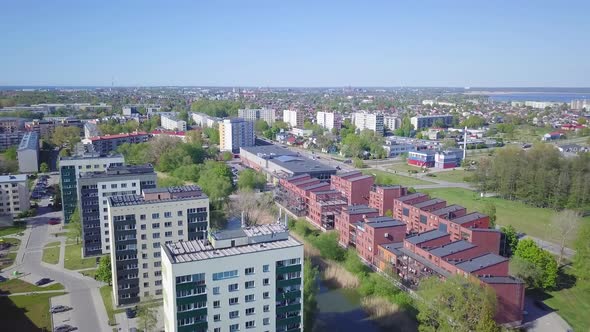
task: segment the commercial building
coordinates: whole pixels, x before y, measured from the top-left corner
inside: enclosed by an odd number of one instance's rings
[[[202,113],[191,113],[191,117],[197,126],[201,127],[205,127],[212,128],[217,126],[223,120],[219,118],[210,116],[206,114]]]
[[[187,129],[187,122],[179,119],[174,115],[162,115],[161,118],[161,125],[164,129],[168,130],[177,131],[186,131]]]
[[[22,173],[34,173],[38,172],[39,168],[39,135],[35,132],[28,132],[24,134],[22,139],[17,150],[17,157],[19,165],[19,171]]]
[[[138,302],[146,296],[158,297],[162,296],[162,272],[161,259],[161,245],[181,241],[189,241],[205,238],[209,225],[209,199],[196,185],[179,187],[144,189],[142,195],[111,196],[108,200],[108,207],[109,231],[112,240],[111,255],[113,282],[113,292],[116,305],[123,305]]]
[[[440,123],[444,126],[453,126],[453,115],[430,115],[428,116],[415,116],[410,119],[411,123],[415,130],[418,130],[435,126],[435,124]]]
[[[273,178],[277,179],[290,177],[304,174],[308,174],[312,177],[323,179],[330,179],[331,175],[336,173],[336,169],[332,167],[311,159],[302,156],[298,153],[275,145],[266,145],[262,146],[253,146],[240,148],[240,155],[241,161],[244,165],[259,171],[263,171]]]
[[[183,241],[164,245],[162,249],[162,265],[164,289],[164,323],[166,332],[196,331],[200,332],[211,331],[215,332],[228,331],[284,331],[301,332],[303,328],[303,245],[290,236],[286,227],[281,224],[273,224],[248,227],[241,227],[239,225],[211,234],[207,240]]]
[[[414,150],[408,152],[407,163],[409,165],[428,168],[430,167],[434,167],[435,163],[435,156],[436,152],[432,150],[426,150],[418,151]]]
[[[299,110],[283,110],[283,122],[287,123],[293,128],[303,128],[304,122],[304,112]]]
[[[220,150],[223,151],[238,152],[243,147],[254,146],[255,142],[254,127],[254,123],[240,118],[235,118],[231,119],[226,119],[222,122],[219,123],[220,146]]]
[[[263,108],[261,109],[238,109],[238,117],[248,121],[254,122],[258,120],[263,120],[267,122],[267,124],[272,125],[275,121],[276,118],[274,109]]]
[[[384,118],[383,114],[379,114],[363,112],[357,112],[352,114],[352,121],[356,128],[361,131],[365,129],[368,129],[382,134],[384,130]]]
[[[17,175],[4,175],[0,176],[0,218],[5,219],[11,219],[20,213],[28,210],[30,207],[29,191],[27,183],[27,176],[23,174],[19,174]]]
[[[83,144],[92,146],[91,151],[103,155],[107,155],[112,152],[116,151],[119,146],[126,143],[133,144],[141,143],[149,141],[150,136],[147,132],[133,132],[133,133],[129,133],[91,137],[91,138],[82,140]]]
[[[340,129],[341,127],[341,119],[339,115],[339,114],[332,112],[323,112],[321,111],[316,113],[316,120],[318,125],[329,130],[335,129],[333,128]]]
[[[77,180],[82,172],[98,172],[103,171],[110,167],[117,166],[121,166],[125,163],[122,155],[104,156],[100,156],[100,154],[86,154],[86,155],[70,157],[59,157],[60,184],[62,203],[62,207],[64,215],[64,222],[68,224],[71,215],[78,205],[78,195]]]
[[[138,166],[132,165],[110,167],[100,172],[83,172],[78,179],[77,194],[80,199],[79,207],[83,232],[82,236],[83,252],[84,256],[100,255],[109,253],[111,245],[107,209],[109,197],[120,195],[140,195],[142,190],[155,188],[157,179],[153,166],[149,165]]]

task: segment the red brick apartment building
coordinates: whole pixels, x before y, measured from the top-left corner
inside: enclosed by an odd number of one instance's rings
[[[308,214],[310,203],[309,197],[312,192],[324,191],[329,189],[330,185],[328,182],[323,182],[306,174],[305,174],[287,178],[283,178],[279,180],[280,185],[278,195],[278,199],[293,212],[299,216],[304,216]]]
[[[394,207],[394,199],[407,195],[407,188],[402,186],[397,185],[393,186],[380,186],[374,185],[369,193],[369,206],[375,208],[379,209],[379,215],[385,216],[388,210],[393,213]]]
[[[370,175],[364,175],[359,171],[352,171],[340,174],[331,176],[331,188],[340,191],[347,200],[349,205],[353,205],[362,204],[367,205],[369,202],[369,193],[374,184],[374,178]]]
[[[335,220],[338,215],[340,215],[342,209],[348,205],[346,200],[342,196],[340,192],[335,190],[324,190],[326,191],[311,192],[310,197],[309,212],[306,218],[315,226],[323,230],[324,231],[334,229],[335,225]]]
[[[363,260],[372,265],[374,264],[374,257],[378,250],[378,245],[394,242],[401,242],[405,237],[406,226],[404,223],[389,217],[381,216],[379,217],[374,217],[366,218],[353,224],[353,230],[350,231],[351,237],[355,243],[357,251]]]
[[[372,208],[365,205],[351,205],[349,206],[343,207],[339,215],[336,216],[335,227],[339,234],[339,242],[342,246],[347,247],[351,243],[350,234],[350,230],[355,227],[353,224],[364,219],[368,217],[376,217],[380,215],[378,210],[376,208]]]

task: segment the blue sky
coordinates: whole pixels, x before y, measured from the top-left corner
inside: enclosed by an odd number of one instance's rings
[[[297,1],[293,0],[193,1],[52,1],[3,0],[0,9],[0,85],[110,85],[113,77],[117,86],[161,85],[274,86],[538,86],[590,87],[590,1],[453,1]]]

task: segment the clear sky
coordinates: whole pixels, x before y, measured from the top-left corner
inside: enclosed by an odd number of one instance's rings
[[[0,85],[110,85],[113,78],[116,86],[173,85],[261,86],[534,86],[590,87],[590,1],[508,1],[488,0],[464,1],[446,0],[424,1],[307,1],[285,0],[263,1],[247,0],[235,1],[211,0],[171,1],[25,0],[2,0],[0,7]]]

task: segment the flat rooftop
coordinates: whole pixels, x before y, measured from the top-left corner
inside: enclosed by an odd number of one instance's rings
[[[405,226],[406,224],[396,219],[389,217],[384,216],[386,217],[380,216],[382,217],[378,217],[368,218],[366,220],[366,225],[367,227],[376,228],[384,228],[388,227]]]
[[[476,246],[464,240],[460,240],[429,250],[432,255],[439,257],[443,257],[475,247]]]
[[[311,174],[318,173],[329,173],[336,174],[336,169],[332,167],[319,162],[314,160],[309,159],[305,157],[299,156],[295,157],[287,156],[282,156],[280,157],[268,159],[268,163],[273,163],[277,166],[281,167],[293,174],[303,174],[307,173]]]
[[[390,243],[384,244],[379,245],[384,248],[386,250],[396,255],[396,256],[400,256],[402,253],[399,249],[403,248],[403,242],[394,242]]]
[[[350,205],[342,212],[346,212],[351,215],[362,214],[373,213],[377,213],[378,209],[373,208],[369,207],[366,205]]]
[[[146,193],[152,194],[163,193],[177,193],[201,191],[201,188],[195,185],[186,185],[184,186],[178,186],[166,187],[154,188],[144,189],[143,192]]]
[[[369,175],[358,175],[360,176],[353,177],[346,179],[347,181],[352,182],[363,180],[369,178],[373,178],[373,176]]]
[[[344,172],[337,174],[334,175],[340,177],[342,177],[341,178],[355,175],[359,175],[363,174],[359,171],[346,171],[348,172]]]
[[[484,282],[490,284],[522,284],[525,282],[524,281],[518,278],[511,276],[480,276],[479,279]]]
[[[86,153],[82,155],[71,156],[67,157],[60,157],[59,160],[62,161],[72,161],[78,160],[99,159],[119,159],[123,160],[124,158],[121,154],[103,155],[99,153]]]
[[[329,186],[329,183],[324,183],[320,182],[320,183],[315,184],[308,186],[307,186],[303,188],[302,189],[307,191],[327,186]]]
[[[461,217],[454,218],[452,221],[453,223],[460,224],[460,225],[466,223],[474,221],[482,218],[487,217],[487,215],[477,212],[472,212],[474,213],[467,214]]]
[[[37,150],[39,147],[39,137],[37,133],[35,132],[28,132],[24,134],[22,139],[19,145],[18,150]]]
[[[304,185],[315,182],[316,182],[320,180],[316,178],[311,178],[309,179],[303,179],[291,182],[293,184],[299,187],[299,186]]]
[[[449,235],[448,233],[437,230],[433,230],[425,232],[424,232],[417,235],[406,238],[406,241],[415,245],[425,242],[443,237],[448,237]]]
[[[430,212],[433,214],[439,216],[444,216],[450,213],[453,213],[462,210],[466,209],[465,208],[459,205],[453,204],[446,207],[433,211]]]
[[[464,271],[470,273],[504,262],[508,260],[507,258],[492,253],[488,253],[456,264],[454,265]]]
[[[25,181],[27,180],[27,176],[24,174],[18,174],[14,175],[4,175],[0,176],[0,181],[1,183],[20,182]]]
[[[216,249],[206,240],[201,240],[183,241],[167,244],[163,247],[166,254],[170,259],[172,263],[182,263],[207,260],[212,259],[231,256],[261,252],[292,247],[303,246],[300,242],[289,236],[286,240],[282,240],[231,247],[228,248]]]
[[[403,202],[414,199],[420,197],[427,196],[426,194],[422,193],[414,193],[412,194],[406,195],[396,199],[397,200],[401,202]]]
[[[447,201],[438,198],[434,198],[426,201],[414,204],[413,206],[421,209],[426,207],[444,202],[446,202]]]
[[[264,156],[271,158],[281,156],[298,156],[298,153],[282,147],[272,144],[268,145],[253,146],[245,147],[240,147],[240,149],[253,154],[256,154],[260,156]]]
[[[116,166],[108,168],[106,171],[98,172],[82,172],[80,175],[81,178],[106,178],[116,176],[134,175],[149,174],[155,174],[153,166],[150,163],[145,165],[132,165]]]

